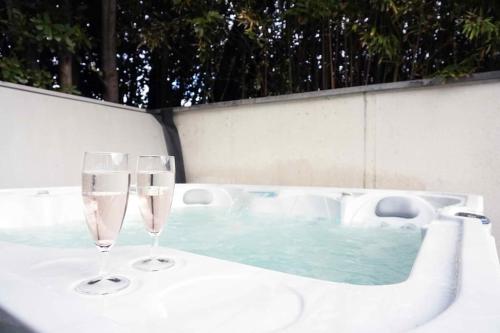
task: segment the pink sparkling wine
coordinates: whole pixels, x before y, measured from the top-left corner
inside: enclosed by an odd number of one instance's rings
[[[157,234],[161,232],[165,223],[170,213],[175,182],[174,174],[172,172],[164,171],[156,171],[154,172],[139,172],[137,175],[137,193],[139,200],[139,206],[143,221],[148,232],[153,234]]]
[[[128,198],[128,190],[130,182],[130,174],[127,172],[100,172],[98,173],[83,173],[82,192],[84,207],[84,211],[88,227],[96,245],[103,250],[109,249],[114,243],[121,229],[127,206]]]

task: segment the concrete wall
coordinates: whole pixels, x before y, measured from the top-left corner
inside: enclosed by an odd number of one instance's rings
[[[422,81],[337,90],[328,92],[311,93],[187,108],[176,108],[175,118],[181,137],[188,181],[195,182],[335,186],[402,189],[477,193],[485,196],[486,213],[493,219],[495,235],[500,243],[500,73],[493,73],[457,83],[444,85],[429,81]]]
[[[117,151],[130,153],[130,168],[135,168],[137,154],[146,154],[167,153],[161,126],[151,115],[142,110],[94,100],[6,83],[0,83],[0,188],[24,187],[61,186],[80,185],[82,160],[84,151]]]
[[[251,106],[244,105],[233,108],[223,108],[219,110],[202,110],[177,113],[175,119],[181,138],[185,160],[188,181],[197,182],[302,185],[314,185],[363,186],[364,160],[364,129],[363,96],[351,96],[337,98],[333,104],[330,100],[300,101]]]

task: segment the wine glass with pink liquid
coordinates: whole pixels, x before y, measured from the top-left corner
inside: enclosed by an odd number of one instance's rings
[[[139,207],[144,225],[151,237],[152,241],[149,257],[137,261],[133,263],[133,267],[140,270],[147,271],[157,271],[169,268],[174,265],[174,259],[156,255],[159,237],[170,214],[175,183],[175,160],[173,156],[155,155],[139,156],[137,166],[137,193],[139,201]]]
[[[126,288],[131,283],[128,279],[122,276],[108,274],[106,270],[107,258],[110,250],[113,246],[121,229],[127,206],[129,193],[130,177],[128,166],[128,155],[123,153],[86,152],[84,156],[82,175],[82,192],[86,221],[94,242],[101,254],[101,268],[98,276],[83,281],[76,286],[75,290],[80,293],[92,295],[104,295],[114,293]]]

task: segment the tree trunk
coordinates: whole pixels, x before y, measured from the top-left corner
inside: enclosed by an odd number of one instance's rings
[[[104,90],[104,100],[112,102],[118,103],[119,99],[118,88],[118,73],[116,69],[116,0],[102,0],[102,60]]]
[[[244,54],[242,60],[241,68],[242,70],[240,74],[240,81],[239,81],[241,84],[240,94],[240,99],[246,99],[247,97],[247,86],[246,82],[247,70],[246,71],[247,63],[247,58],[246,54]]]
[[[12,29],[11,28],[10,22],[12,22],[12,11],[14,7],[13,2],[12,0],[5,0],[5,7],[9,24],[8,27],[8,29]]]
[[[59,55],[59,78],[62,90],[66,92],[71,92],[73,85],[73,54],[67,50],[62,50]],[[64,13],[64,17],[65,23],[72,25],[72,15],[71,0],[64,0],[62,3],[62,9]]]
[[[153,109],[157,108],[161,108],[169,106],[176,106],[180,105],[180,100],[179,103],[172,101],[171,94],[172,85],[167,80],[167,74],[168,62],[167,64],[168,57],[167,50],[160,48],[156,48],[152,51],[151,58],[151,67],[149,88],[150,88],[148,99],[149,98],[148,107]]]
[[[70,92],[73,86],[73,55],[68,51],[63,51],[60,55],[59,77],[60,79],[61,89],[66,92]]]
[[[328,58],[329,63],[330,79],[330,88],[335,89],[335,67],[333,51],[332,46],[332,40],[331,25],[329,21],[328,24],[328,40],[327,38],[328,43],[328,47],[329,59]],[[338,41],[339,40],[336,40],[336,46]]]
[[[327,23],[323,22],[321,30],[322,30],[321,38],[322,42],[322,89],[330,89],[331,87],[331,55],[331,39],[330,30],[328,26],[327,28]]]
[[[372,55],[368,54],[366,70],[365,74],[364,85],[368,85],[369,83],[371,69],[372,59]]]
[[[264,62],[262,77],[263,77],[262,88],[262,97],[264,97],[268,96],[268,59],[266,54],[265,59],[265,64]]]

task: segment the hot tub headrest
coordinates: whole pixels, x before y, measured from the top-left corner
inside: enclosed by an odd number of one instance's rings
[[[173,200],[173,207],[205,206],[230,207],[233,205],[233,201],[232,192],[236,195],[238,194],[238,189],[230,191],[224,188],[206,185],[193,185],[188,185],[192,188],[185,188],[188,186],[176,186],[176,193]]]
[[[190,205],[195,204],[204,205],[208,205],[212,203],[214,199],[214,197],[212,191],[205,189],[190,189],[185,192],[183,196],[183,200],[184,204]]]
[[[344,202],[343,224],[363,226],[374,226],[387,225],[396,227],[411,226],[420,227],[432,221],[437,214],[435,209],[426,201],[418,196],[405,194],[392,194],[386,195],[378,193],[368,193]]]
[[[420,209],[418,203],[413,198],[398,196],[392,196],[381,199],[377,204],[375,210],[375,214],[379,217],[395,217],[408,219],[412,219],[417,217],[420,213]]]

